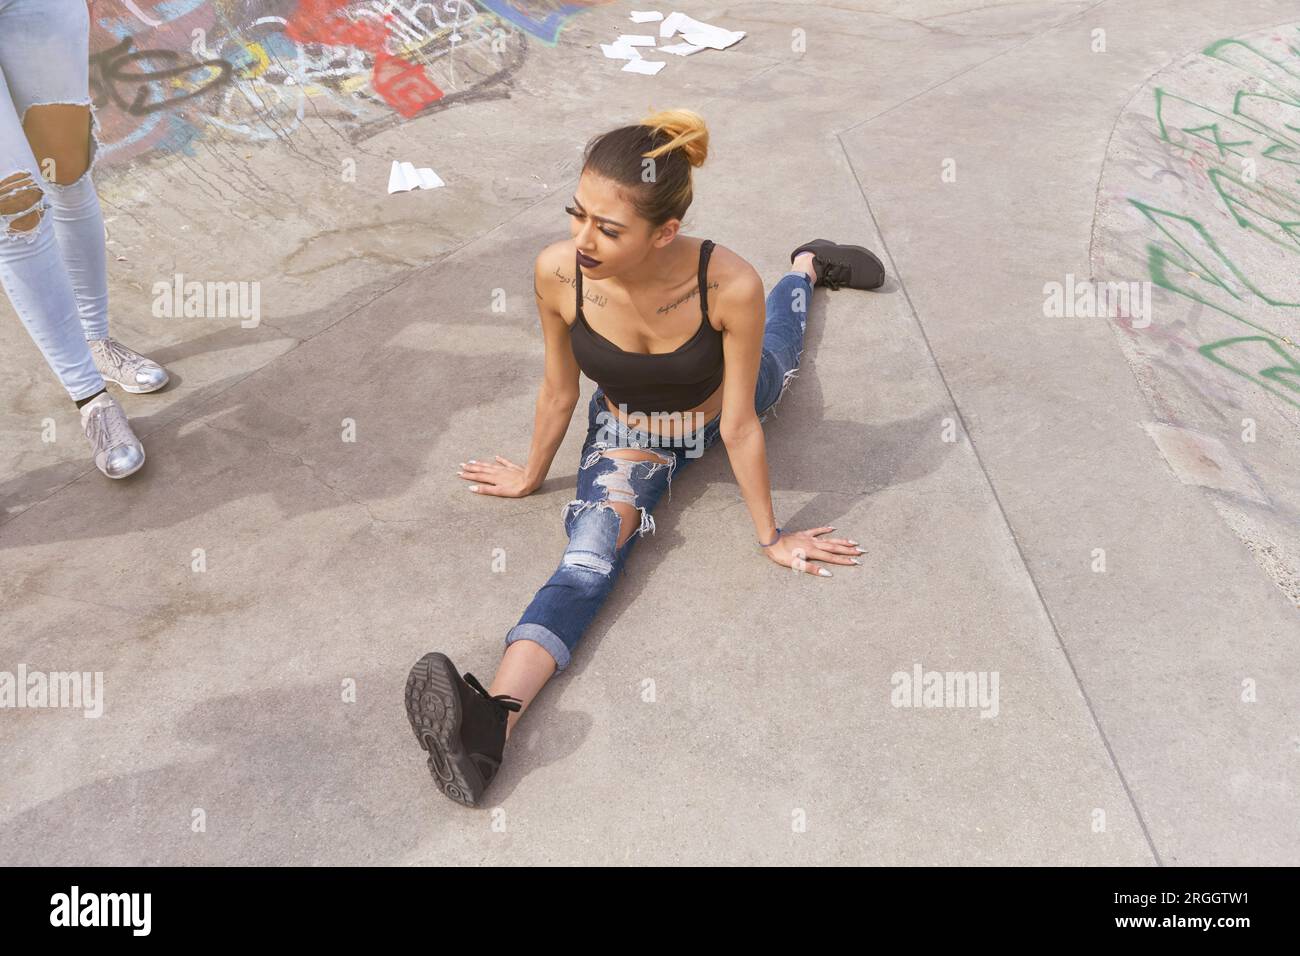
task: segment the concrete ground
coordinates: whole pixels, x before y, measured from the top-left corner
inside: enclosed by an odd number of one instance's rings
[[[1300,179],[1300,21],[1285,0],[979,3],[957,0],[644,4],[464,3],[458,24],[434,24],[431,4],[349,3],[359,19],[393,7],[389,28],[444,96],[426,106],[375,78],[372,53],[289,40],[296,2],[138,2],[96,11],[91,59],[104,147],[96,174],[107,217],[114,333],[172,370],[165,392],[122,399],[149,451],[141,474],[111,483],[91,467],[73,408],[7,304],[0,302],[0,670],[103,672],[103,716],[62,708],[0,710],[0,862],[12,864],[456,863],[1289,864],[1300,862],[1300,354]],[[460,808],[434,790],[401,706],[409,664],[435,648],[488,683],[506,632],[560,560],[591,382],[545,486],[526,500],[474,497],[454,471],[468,457],[526,457],[543,354],[530,276],[536,251],[569,233],[564,212],[588,137],[671,105],[701,111],[712,133],[685,231],[728,245],[774,283],[796,244],[821,236],[877,249],[891,276],[883,290],[815,293],[802,369],[766,430],[776,515],[787,528],[832,524],[868,547],[862,564],[825,579],[784,571],[762,556],[724,452],[686,472],[573,659],[522,718],[485,810]],[[734,47],[671,60],[656,77],[624,73],[598,46],[630,31],[630,9],[676,10],[748,34]],[[257,317],[167,315],[154,283],[240,282],[260,296]],[[991,696],[979,702],[929,697],[927,672],[971,672]],[[1073,293],[1090,282],[1134,282],[1152,294],[1112,313]],[[387,195],[392,159],[434,168],[447,187]],[[1063,287],[1074,308],[1052,312],[1050,289]]]

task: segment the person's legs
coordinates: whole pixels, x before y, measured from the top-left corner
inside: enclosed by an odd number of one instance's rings
[[[755,407],[761,422],[766,422],[769,413],[786,393],[790,382],[796,376],[803,349],[808,311],[814,290],[814,276],[810,253],[795,259],[796,270],[783,274],[766,298],[766,320],[763,347],[755,397]]]
[[[508,734],[533,698],[553,675],[566,668],[575,646],[611,592],[637,539],[654,528],[653,510],[679,468],[698,457],[686,447],[653,447],[647,433],[629,430],[605,411],[599,389],[589,405],[589,428],[578,477],[576,497],[565,505],[564,516],[569,543],[557,568],[506,636],[506,650],[488,693],[507,694],[522,701],[522,708],[509,716]],[[702,451],[717,441],[718,418],[704,428]]]
[[[53,214],[54,229],[77,300],[85,339],[104,339],[108,336],[107,289],[107,262],[103,216],[90,172],[98,146],[93,133],[88,67],[89,17],[84,0],[4,0],[0,5],[4,26],[0,31],[0,62],[6,70],[10,91],[26,137],[46,180],[45,193]]]
[[[520,700],[524,706],[509,715],[507,734],[551,676],[566,668],[575,645],[608,596],[635,540],[654,526],[650,512],[678,469],[695,458],[671,447],[657,450],[609,447],[629,444],[629,433],[605,411],[599,388],[589,407],[589,428],[579,473],[577,497],[565,505],[565,519],[570,541],[559,567],[540,590],[506,638],[507,649],[489,690],[490,695],[507,694]],[[811,252],[796,258],[793,270],[782,276],[767,297],[764,345],[754,400],[761,422],[786,391],[798,369],[815,278]],[[717,442],[720,419],[715,418],[704,431],[704,448]],[[601,412],[605,412],[604,425],[597,421]]]
[[[556,659],[544,646],[531,640],[518,640],[507,646],[489,689],[491,695],[507,694],[521,701],[521,710],[509,714],[506,734],[508,738],[520,716],[554,674],[558,672]]]
[[[75,284],[60,243],[68,217],[80,221],[86,214],[80,182],[90,163],[86,38],[90,23],[82,0],[0,0],[0,281],[25,327],[79,410],[82,428],[91,446],[93,463],[109,478],[123,478],[138,471],[145,459],[143,447],[133,433],[123,408],[105,391],[105,376],[86,337],[83,317],[103,307],[107,295],[99,295],[98,304],[79,301],[79,295],[99,284],[106,287],[102,219],[99,224],[98,255],[79,265]],[[83,232],[73,251],[91,241]]]
[[[615,423],[598,426],[597,414],[604,410],[599,389],[589,407],[589,430],[579,476],[577,497],[566,505],[565,518],[570,541],[561,564],[537,594],[506,639],[507,649],[489,691],[492,695],[508,694],[523,701],[523,707],[509,716],[508,733],[547,680],[567,666],[573,648],[608,595],[634,541],[648,529],[654,530],[650,513],[677,468],[694,458],[678,452],[672,464],[661,455],[673,456],[673,449],[654,451],[620,448],[610,451],[609,444],[627,444],[627,432]],[[762,422],[784,394],[798,369],[815,278],[810,252],[796,258],[793,270],[782,276],[767,297],[764,341],[754,404]],[[717,441],[718,418],[707,427],[705,448]]]
[[[92,358],[83,333],[76,296],[50,220],[48,191],[22,127],[7,81],[11,64],[0,56],[0,280],[17,313],[49,365],[74,401],[88,398],[105,389],[105,383]],[[9,31],[8,9],[0,5],[0,36]]]
[[[88,47],[89,17],[84,0],[0,0],[0,64],[6,64],[12,101],[22,123],[23,132],[45,178],[44,189],[56,237],[76,299],[84,338],[89,344],[91,357],[102,377],[133,393],[157,391],[170,379],[161,365],[109,336],[107,258],[103,214],[91,172],[99,149],[89,91]]]
[[[50,169],[53,174],[47,185],[55,232],[76,296],[84,337],[88,340],[103,340],[109,337],[108,310],[107,257],[104,222],[100,203],[90,170],[96,149],[89,106],[61,105],[35,105],[26,112],[24,130],[42,167]]]

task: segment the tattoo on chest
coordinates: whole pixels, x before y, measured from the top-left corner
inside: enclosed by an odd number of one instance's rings
[[[689,292],[667,305],[659,307],[656,311],[659,314],[665,313],[671,311],[681,304],[698,295],[698,282]],[[719,284],[716,280],[707,284],[708,289],[715,289],[719,288]]]
[[[656,314],[666,314],[691,299],[698,296],[699,291],[698,283],[690,291],[671,302],[656,309]],[[608,297],[593,289],[588,285],[583,288],[583,296],[584,304],[592,304],[602,309],[608,302]],[[571,276],[557,266],[553,274],[567,285],[573,287],[576,291],[577,285],[576,275]],[[711,290],[716,290],[720,288],[720,283],[716,280],[707,283],[707,287]]]

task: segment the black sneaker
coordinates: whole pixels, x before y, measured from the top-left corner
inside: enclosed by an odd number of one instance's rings
[[[885,273],[883,265],[876,255],[860,246],[838,244],[824,239],[817,239],[799,246],[791,255],[791,263],[800,254],[810,251],[814,253],[814,270],[817,276],[814,286],[824,286],[832,290],[845,286],[868,290],[879,288],[884,283]]]
[[[522,701],[507,695],[490,696],[474,676],[467,672],[461,680],[449,657],[439,652],[425,654],[412,668],[406,684],[405,701],[409,720],[421,747],[429,753],[428,766],[438,788],[448,797],[467,806],[475,806],[500,768],[505,743],[508,711],[521,711]]]

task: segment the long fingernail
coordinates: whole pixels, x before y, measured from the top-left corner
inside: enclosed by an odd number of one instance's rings
[[[856,558],[851,558],[851,563],[855,565],[859,565],[862,563]]]
[[[851,545],[856,546],[858,545],[858,541],[850,539],[848,543]]]
[[[819,575],[828,577],[832,576],[831,572],[824,568],[818,570]]]

